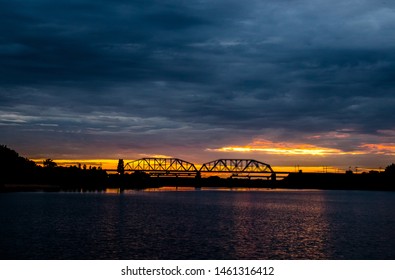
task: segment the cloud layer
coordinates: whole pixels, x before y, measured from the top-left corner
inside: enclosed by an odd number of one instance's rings
[[[395,4],[370,0],[322,1],[295,0],[249,1],[136,1],[47,0],[25,1],[0,1],[0,116],[1,142],[20,150],[28,156],[77,157],[136,157],[140,154],[163,154],[184,157],[188,160],[214,159],[214,150],[234,146],[244,147],[258,142],[304,144],[347,153],[364,150],[372,156],[359,158],[372,165],[384,151],[378,147],[393,147],[395,143],[393,109],[395,105],[394,85],[395,79],[395,36]],[[384,160],[390,160],[395,152],[386,148]],[[269,156],[255,149],[257,159]],[[273,157],[275,161],[285,163],[278,158]]]

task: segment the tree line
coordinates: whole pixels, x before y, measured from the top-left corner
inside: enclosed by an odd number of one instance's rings
[[[4,145],[0,145],[0,187],[9,184],[25,184],[48,185],[52,185],[70,189],[72,188],[97,189],[105,188],[107,186],[108,176],[105,171],[95,167],[88,169],[77,166],[63,167],[58,165],[51,159],[44,160],[42,166],[37,164],[33,161],[20,156],[17,152]]]
[[[109,187],[116,187],[128,189],[135,189],[153,187],[159,187],[164,185],[183,186],[192,185],[196,186],[253,187],[305,188],[340,189],[358,189],[395,190],[395,164],[393,163],[387,166],[383,172],[371,171],[367,173],[355,174],[348,172],[342,174],[326,173],[292,173],[284,179],[273,183],[267,180],[223,179],[215,176],[207,178],[163,178],[151,177],[147,174],[143,172],[136,172],[129,174],[125,173],[123,161],[119,160],[117,170],[118,174],[109,174],[100,168],[87,168],[82,165],[66,167],[59,166],[51,159],[47,159],[43,161],[42,165],[38,165],[33,161],[20,156],[17,152],[4,145],[0,145],[0,188],[4,189],[6,185],[46,185],[57,186],[57,190],[103,190]]]

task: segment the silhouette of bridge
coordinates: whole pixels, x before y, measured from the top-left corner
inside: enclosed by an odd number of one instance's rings
[[[125,172],[130,171],[139,171],[144,172],[155,175],[174,175],[178,176],[183,175],[195,175],[198,171],[193,163],[188,162],[177,158],[144,158],[127,163],[124,167]]]
[[[200,169],[197,169],[193,163],[176,158],[143,158],[129,162],[124,165],[124,172],[144,172],[150,175],[157,176],[199,176],[203,173],[212,174],[231,174],[231,177],[264,177],[274,179],[276,178],[276,174],[269,164],[252,159],[220,159],[208,162],[201,165]]]

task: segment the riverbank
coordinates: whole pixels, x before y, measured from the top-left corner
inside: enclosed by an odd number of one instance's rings
[[[11,183],[0,185],[0,192],[35,192],[40,191],[44,192],[73,191],[79,192],[84,191],[104,191],[111,188],[123,190],[134,190],[153,188],[160,188],[165,186],[201,188],[236,188],[240,189],[245,188],[260,189],[311,189],[334,190],[366,190],[395,191],[395,176],[383,173],[370,173],[356,174],[348,173],[344,174],[336,173],[291,173],[282,180],[275,181],[266,179],[226,178],[221,178],[216,176],[205,178],[181,177],[151,177],[146,174],[126,174],[122,175],[116,174],[109,175],[94,183],[96,184],[85,185],[81,182],[70,181],[57,184],[17,183]]]

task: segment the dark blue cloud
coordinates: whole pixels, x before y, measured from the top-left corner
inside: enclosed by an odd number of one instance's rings
[[[123,151],[128,147],[138,147],[142,149],[160,149],[156,139],[161,139],[161,146],[170,147],[177,145],[202,151],[207,147],[250,142],[255,138],[264,137],[278,141],[305,141],[309,135],[352,129],[358,135],[379,136],[378,130],[394,130],[392,111],[395,103],[394,90],[395,60],[393,31],[395,27],[394,5],[384,2],[347,0],[331,2],[297,1],[165,1],[53,1],[37,0],[33,1],[0,1],[0,127],[3,131],[0,141],[11,146],[13,141],[32,153],[38,143],[63,143],[69,154],[74,154],[73,147],[84,147],[90,143],[112,142],[113,149]],[[350,149],[350,144],[340,142],[332,144],[339,148]],[[356,145],[365,141],[355,136]],[[386,137],[386,142],[395,142],[391,137]]]

